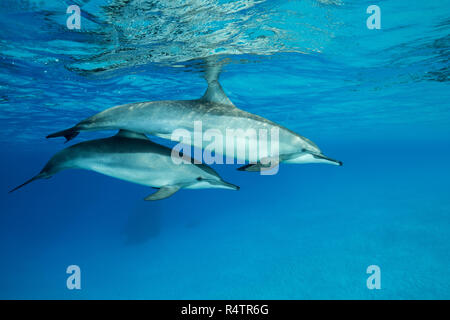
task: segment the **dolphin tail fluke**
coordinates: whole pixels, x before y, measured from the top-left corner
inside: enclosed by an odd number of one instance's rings
[[[9,193],[11,193],[15,191],[32,182],[38,179],[41,179],[47,177],[47,175],[46,174],[42,172],[28,180],[22,184],[16,187],[9,191]]]
[[[76,137],[79,133],[75,127],[74,127],[54,133],[47,136],[46,138],[51,138],[64,136],[66,139],[65,143],[66,143]]]

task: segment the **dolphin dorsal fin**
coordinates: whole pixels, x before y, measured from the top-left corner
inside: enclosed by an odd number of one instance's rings
[[[234,105],[229,99],[224,92],[221,86],[218,81],[216,81],[208,83],[208,88],[207,90],[201,99],[201,100],[213,103],[219,103],[217,104],[227,105],[231,107],[235,107]]]
[[[116,135],[116,136],[121,137],[136,139],[150,140],[149,139],[145,134],[144,134],[128,130],[122,129],[120,129]]]
[[[217,57],[212,56],[205,58],[205,68],[204,77],[208,84],[208,87],[206,91],[201,100],[213,103],[216,103],[233,107],[235,107],[233,103],[229,99],[223,90],[218,80],[223,65],[223,61],[217,61]]]

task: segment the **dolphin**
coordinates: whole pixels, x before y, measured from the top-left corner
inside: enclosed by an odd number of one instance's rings
[[[90,131],[124,129],[182,142],[203,149],[202,141],[183,141],[181,137],[175,137],[171,134],[178,129],[183,129],[194,133],[195,122],[200,121],[204,130],[218,130],[224,136],[228,145],[229,137],[225,135],[228,128],[236,131],[251,129],[258,133],[261,129],[271,133],[274,128],[278,130],[278,153],[276,158],[262,154],[251,155],[245,151],[246,145],[252,144],[260,146],[260,136],[251,136],[244,134],[230,137],[236,142],[237,149],[232,148],[215,151],[228,157],[235,158],[239,155],[244,155],[241,160],[252,162],[238,169],[242,171],[259,171],[270,163],[272,167],[280,162],[291,163],[326,163],[340,166],[343,162],[326,157],[314,142],[276,123],[257,115],[239,109],[232,103],[223,90],[218,80],[222,65],[213,59],[206,59],[205,78],[208,84],[206,92],[200,99],[190,100],[175,100],[140,102],[116,106],[103,111],[80,122],[71,128],[48,135],[47,138],[64,136],[67,142],[75,137],[82,131]]]
[[[65,169],[85,169],[123,180],[155,188],[159,190],[145,198],[145,200],[158,200],[166,198],[172,195],[180,189],[191,189],[218,188],[238,190],[238,186],[226,182],[211,168],[204,164],[194,164],[192,159],[183,154],[181,164],[176,164],[171,157],[171,149],[155,143],[151,141],[143,134],[122,129],[113,137],[82,142],[64,149],[53,156],[39,173],[21,185],[11,190],[12,192],[35,180],[48,178]]]

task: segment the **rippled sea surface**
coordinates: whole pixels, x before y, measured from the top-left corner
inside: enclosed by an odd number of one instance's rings
[[[2,0],[0,4],[0,165],[0,298],[129,299],[450,299],[450,89],[449,85],[450,29],[450,1],[362,0],[248,1],[189,0],[154,1],[122,0],[24,1]],[[328,155],[345,162],[343,167],[320,165],[282,165],[277,175],[269,176],[237,171],[237,166],[213,166],[223,177],[241,187],[239,192],[224,190],[182,190],[170,198],[155,203],[142,200],[153,191],[148,188],[82,170],[65,171],[48,180],[39,180],[10,195],[9,190],[37,173],[52,155],[66,146],[61,139],[46,140],[45,135],[71,126],[89,116],[115,105],[143,101],[199,98],[207,86],[200,73],[203,57],[218,55],[227,62],[219,79],[226,93],[237,107],[270,119],[314,141]],[[82,290],[66,289],[66,267],[74,264],[82,268]],[[75,4],[81,8],[81,30],[68,30],[66,7]],[[381,8],[381,29],[368,30],[366,8],[375,3]],[[368,290],[366,268],[377,264],[381,271],[381,290]],[[74,142],[110,135],[114,132],[82,133]]]

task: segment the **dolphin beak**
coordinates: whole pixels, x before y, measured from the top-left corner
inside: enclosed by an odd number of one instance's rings
[[[321,154],[313,154],[313,157],[317,159],[323,160],[323,162],[335,165],[341,166],[343,165],[342,161],[335,160],[327,157]]]
[[[222,188],[234,190],[239,190],[240,188],[239,186],[226,182],[222,180],[221,180],[220,184],[224,187]]]

